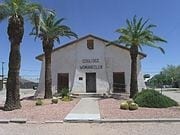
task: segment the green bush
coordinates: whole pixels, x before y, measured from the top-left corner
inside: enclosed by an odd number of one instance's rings
[[[136,103],[141,107],[157,108],[165,108],[173,106],[177,106],[178,104],[177,102],[170,98],[164,95],[163,95],[157,91],[153,90],[151,90],[147,89],[149,90],[145,90],[135,95],[133,99],[134,99],[135,103]]]
[[[41,106],[43,103],[41,99],[37,99],[36,102],[36,106]]]
[[[64,87],[61,91],[61,95],[63,99],[65,96],[69,96],[69,89],[65,88]]]
[[[62,99],[62,101],[72,101],[73,99],[69,96],[64,96]]]

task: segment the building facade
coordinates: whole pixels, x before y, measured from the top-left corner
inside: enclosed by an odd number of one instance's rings
[[[52,89],[53,93],[59,92],[63,88],[67,88],[73,93],[96,93],[100,94],[107,93],[129,93],[130,89],[131,60],[130,56],[129,49],[123,46],[117,44],[113,44],[108,46],[109,41],[92,35],[88,35],[71,42],[64,45],[53,50],[52,55]],[[45,77],[45,70],[44,66],[45,62],[44,56],[43,54],[35,57],[42,62],[39,85],[35,96],[44,97]],[[143,76],[141,69],[141,61],[145,56],[145,54],[139,53],[138,58],[138,80],[139,90],[145,87]]]

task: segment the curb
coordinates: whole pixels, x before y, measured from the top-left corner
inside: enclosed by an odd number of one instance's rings
[[[38,124],[42,122],[34,121],[27,121],[26,124]]]
[[[8,124],[9,122],[9,120],[5,119],[0,119],[0,123],[4,124]]]
[[[86,119],[88,120],[82,119],[76,119],[74,120],[64,120],[65,123],[102,123],[102,120],[98,119],[100,120],[94,120],[88,119],[90,120]]]
[[[22,124],[27,122],[27,119],[11,119],[10,122],[13,123],[17,123]]]
[[[143,123],[141,122],[145,123],[160,122],[180,122],[180,118],[176,119],[175,118],[171,119],[165,119],[161,118],[163,119],[109,119],[93,120],[82,120],[84,119],[80,120],[82,119],[76,120],[64,120],[64,122],[71,123]]]
[[[179,117],[178,119],[165,119],[161,118],[163,119],[103,119],[101,120],[103,124],[104,123],[136,123],[134,122],[138,123],[137,122],[141,123],[142,122],[146,123],[151,122],[180,122],[180,121]]]
[[[58,121],[54,120],[56,121],[45,121],[45,124],[54,124],[59,123],[63,123],[65,121]]]
[[[94,120],[88,119],[90,120],[81,119],[71,120],[57,121],[59,120],[41,122],[35,121],[27,121],[27,119],[13,119],[9,120],[5,119],[0,119],[0,124],[7,124],[11,123],[24,124],[55,124],[72,123],[143,123],[141,122],[146,123],[154,123],[171,122],[180,122],[180,118],[162,118],[158,119],[100,119]]]

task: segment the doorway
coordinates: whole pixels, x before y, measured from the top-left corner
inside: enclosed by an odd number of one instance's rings
[[[86,73],[86,92],[89,93],[96,93],[96,73]]]

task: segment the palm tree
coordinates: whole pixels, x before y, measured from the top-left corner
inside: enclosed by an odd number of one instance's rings
[[[165,53],[163,49],[156,44],[156,43],[161,42],[166,42],[165,40],[153,34],[152,28],[155,28],[156,26],[157,25],[149,24],[148,23],[149,20],[147,20],[143,21],[143,18],[137,19],[137,17],[135,15],[131,21],[127,19],[126,21],[127,25],[127,27],[126,28],[122,28],[115,30],[120,34],[121,34],[118,39],[118,40],[114,41],[118,43],[123,43],[126,47],[130,48],[131,66],[131,73],[130,92],[130,98],[131,98],[138,92],[137,73],[137,58],[139,50],[140,49],[141,51],[143,46],[148,46],[160,49],[163,52],[161,53]]]
[[[68,26],[64,25],[61,24],[64,19],[65,18],[60,19],[56,19],[55,13],[50,13],[52,14],[42,14],[39,24],[39,31],[40,32],[36,33],[36,27],[34,27],[31,34],[29,35],[34,35],[42,40],[42,45],[45,56],[45,93],[44,98],[52,98],[52,86],[51,69],[51,55],[54,45],[54,41],[58,41],[56,42],[60,43],[60,37],[64,37],[62,36],[69,37],[76,37],[77,39],[77,35],[73,32],[71,30]]]
[[[0,4],[0,21],[4,20],[4,19],[8,18],[8,24],[7,33],[9,37],[10,45],[9,66],[8,77],[7,82],[7,86],[6,101],[3,109],[8,111],[21,108],[20,100],[19,87],[19,73],[21,60],[20,49],[20,44],[22,41],[22,40],[24,33],[24,17],[30,15],[36,10],[41,10],[41,6],[39,4],[31,3],[30,3],[26,0],[4,0],[4,2]]]

